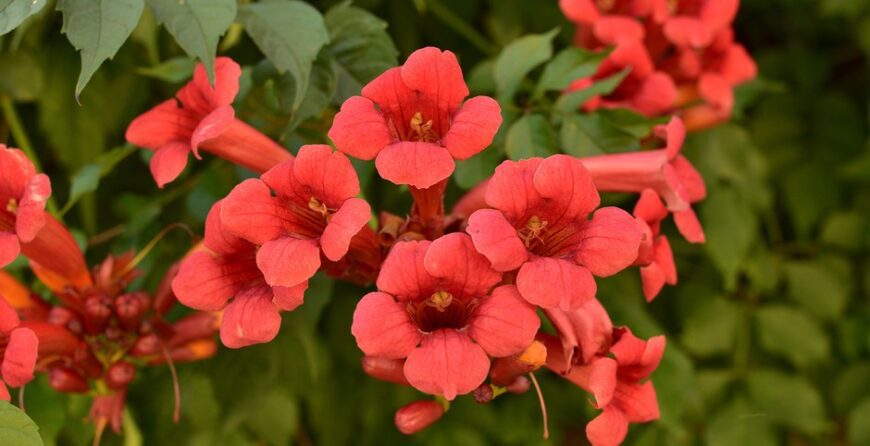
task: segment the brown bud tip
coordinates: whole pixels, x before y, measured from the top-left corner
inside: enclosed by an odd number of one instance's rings
[[[526,365],[533,371],[538,369],[546,364],[547,356],[547,351],[544,344],[536,340],[518,357],[518,361]]]
[[[78,372],[71,368],[59,366],[51,368],[48,373],[48,381],[50,386],[54,389],[60,392],[73,393],[83,393],[89,390],[89,386],[87,380]]]
[[[404,434],[409,435],[419,432],[439,420],[444,413],[444,408],[442,404],[432,400],[421,400],[409,404],[401,408],[396,412],[394,420],[398,430]]]
[[[530,389],[531,383],[529,379],[525,376],[518,376],[513,382],[506,387],[507,391],[514,394],[521,394],[525,393]]]
[[[392,359],[368,356],[363,356],[361,363],[362,367],[366,374],[375,378],[385,381],[403,385],[409,385],[403,371],[404,360],[400,359]]]
[[[485,404],[491,402],[494,396],[494,392],[492,386],[487,383],[482,383],[478,388],[473,391],[473,396],[476,402],[481,404]]]
[[[109,367],[106,376],[106,382],[110,389],[121,389],[126,387],[134,380],[136,373],[136,368],[131,364],[125,361],[119,361]]]

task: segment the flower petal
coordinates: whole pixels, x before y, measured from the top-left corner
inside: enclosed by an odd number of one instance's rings
[[[320,239],[321,248],[325,256],[332,261],[339,261],[344,257],[348,250],[352,238],[364,228],[371,218],[371,209],[369,204],[361,198],[350,198],[343,203],[336,213],[332,215]]]
[[[507,219],[514,223],[524,222],[532,215],[527,215],[530,209],[538,208],[543,200],[536,188],[534,182],[535,173],[543,160],[538,157],[517,161],[504,161],[495,169],[495,173],[490,180],[486,190],[486,202],[489,206],[502,211]]]
[[[596,38],[603,43],[607,45],[615,45],[627,41],[642,41],[644,37],[645,33],[643,26],[640,21],[630,17],[613,15],[602,17],[594,22],[593,29]]]
[[[732,110],[734,102],[733,90],[731,85],[725,77],[717,73],[705,73],[700,78],[698,84],[698,89],[701,96],[707,103],[728,113]]]
[[[445,133],[449,124],[449,115],[458,108],[464,98],[468,97],[469,91],[464,79],[461,68],[455,55],[450,51],[443,51],[434,47],[426,47],[414,51],[408,58],[401,68],[401,78],[410,89],[422,93],[421,98],[425,104],[431,103],[437,108],[438,114],[424,110],[420,110],[426,116],[435,121],[435,128],[440,129],[440,135]]]
[[[643,233],[635,219],[628,213],[620,208],[612,207],[605,207],[596,211],[592,219],[584,224],[580,229],[581,239],[575,253],[575,261],[589,269],[593,275],[604,277],[612,275],[631,265],[637,258],[639,248]]]
[[[665,73],[657,71],[646,77],[630,102],[632,107],[636,109],[638,112],[647,116],[653,116],[668,112],[676,105],[677,97],[677,89],[672,78]]]
[[[675,285],[677,282],[677,273],[672,250],[668,239],[664,236],[660,236],[655,240],[654,247],[654,261],[662,270],[664,274],[665,282],[670,285]]]
[[[179,301],[186,306],[203,311],[216,311],[221,309],[225,306],[228,299],[244,288],[249,287],[251,283],[262,279],[262,275],[257,268],[252,256],[247,262],[231,258],[227,259],[216,257],[207,252],[201,251],[189,254],[181,263],[179,271],[172,283],[172,289]]]
[[[238,93],[241,74],[241,67],[229,57],[220,57],[215,60],[214,79],[214,87],[210,82],[203,63],[197,64],[192,81],[183,87],[176,95],[186,108],[191,108],[201,113],[205,114],[218,107],[230,105]]]
[[[421,189],[425,189],[447,178],[453,173],[455,166],[453,159],[448,150],[443,147],[431,143],[417,142],[400,142],[388,146],[380,152],[376,159],[376,167],[381,177],[398,185],[406,184]]]
[[[20,252],[20,247],[19,240],[16,234],[12,233],[13,232],[0,231],[0,267],[3,267],[14,261],[18,256]]]
[[[586,425],[586,435],[592,446],[619,446],[624,440],[628,431],[628,421],[622,411],[614,407],[604,407],[604,411]]]
[[[516,281],[520,293],[529,303],[546,308],[559,307],[564,310],[577,308],[594,298],[597,289],[594,279],[588,269],[566,260],[547,257],[535,257],[520,268]]]
[[[494,289],[488,297],[484,298],[475,311],[468,333],[491,357],[505,357],[521,352],[531,344],[540,326],[540,321],[534,308],[521,297],[516,287],[512,285],[505,285]]]
[[[543,160],[534,175],[534,185],[541,196],[547,199],[552,208],[552,212],[556,217],[555,221],[550,221],[549,224],[555,226],[561,221],[570,221],[588,214],[600,205],[600,198],[591,176],[583,164],[581,160],[567,155],[554,155]]]
[[[637,423],[653,421],[660,417],[659,407],[655,390],[652,381],[647,381],[642,384],[620,382],[614,395],[614,405],[620,408],[629,422]]]
[[[282,235],[284,227],[283,215],[288,211],[283,209],[272,196],[269,187],[259,179],[248,179],[237,185],[222,201],[220,215],[220,219],[226,229],[252,243],[261,245]]]
[[[663,355],[666,341],[664,336],[655,336],[645,341],[634,336],[629,329],[624,328],[619,340],[611,347],[610,351],[614,356],[619,364],[619,371],[620,379],[636,382],[645,379],[658,367]]]
[[[198,124],[192,134],[190,140],[190,148],[196,157],[200,158],[198,150],[200,143],[217,137],[222,133],[232,124],[235,118],[234,109],[228,105],[224,105],[216,108],[203,118]]]
[[[47,201],[51,194],[51,186],[49,178],[44,174],[36,174],[27,184],[26,189],[18,204],[18,208],[16,214],[16,232],[21,241],[26,243],[32,241],[45,224],[45,206]]]
[[[443,143],[455,160],[462,160],[467,159],[480,152],[490,145],[502,122],[501,110],[499,104],[494,99],[484,96],[477,96],[466,101],[452,119],[449,130],[443,139]]]
[[[600,16],[600,14],[597,8],[593,3],[592,0],[560,0],[559,5],[564,15],[572,22],[586,24],[591,24],[598,20]]]
[[[592,299],[582,306],[574,310],[564,311],[557,309],[545,309],[544,311],[558,332],[566,359],[569,364],[573,362],[575,353],[579,353],[580,357],[578,362],[589,363],[596,356],[606,354],[612,341],[613,325],[607,312],[597,299]]]
[[[284,287],[278,286],[272,287],[273,297],[273,302],[277,305],[280,310],[286,311],[290,311],[294,310],[304,303],[304,294],[308,287],[308,280],[298,285],[291,287]]]
[[[35,175],[35,167],[27,157],[24,152],[18,149],[8,148],[3,144],[0,144],[0,179],[0,195],[17,199],[24,194],[28,184]],[[4,204],[1,209],[5,208],[5,202]]]
[[[705,235],[703,228],[694,211],[690,208],[686,210],[673,213],[675,223],[680,233],[685,239],[691,243],[705,243]]]
[[[404,304],[398,302],[390,295],[380,292],[371,292],[364,296],[359,302],[354,313],[351,331],[359,347],[366,355],[394,359],[406,358],[422,339],[422,335],[410,318]]]
[[[266,286],[257,286],[241,291],[225,309],[221,320],[220,335],[222,343],[229,348],[238,348],[260,343],[264,343],[273,340],[280,330],[281,319],[278,309],[272,301],[271,290]]]
[[[669,41],[678,46],[700,48],[707,46],[712,42],[713,36],[710,28],[701,20],[697,18],[685,16],[676,16],[667,20],[663,27],[664,34]]]
[[[448,400],[453,400],[457,395],[469,393],[478,387],[486,378],[490,365],[490,361],[483,349],[472,341],[466,334],[450,329],[439,329],[425,337],[420,346],[410,353],[404,365],[404,373],[411,385],[423,392],[435,395],[442,395]]]
[[[498,271],[511,271],[520,267],[528,258],[528,251],[518,235],[516,230],[500,211],[492,209],[481,209],[473,213],[468,219],[468,224],[466,230],[471,237],[476,249],[490,261],[494,269]]]
[[[14,307],[10,304],[9,299],[5,294],[0,296],[0,333],[7,334],[20,324],[20,319]]]
[[[241,255],[250,253],[252,256],[256,248],[253,244],[233,234],[226,229],[223,224],[220,217],[223,200],[218,200],[212,207],[206,217],[205,228],[204,245],[210,250],[218,254],[228,254]]]
[[[392,120],[391,130],[395,130],[401,139],[405,139],[410,136],[405,134],[412,118],[416,112],[421,111],[417,99],[418,95],[405,84],[401,76],[402,67],[395,67],[387,70],[364,86],[361,91],[362,95],[375,103],[382,113]]]
[[[186,167],[188,154],[190,153],[190,146],[182,142],[173,142],[163,146],[156,151],[150,161],[150,169],[153,177],[159,188],[163,188],[168,183],[176,179]]]
[[[10,334],[9,341],[4,354],[1,370],[3,379],[7,384],[13,387],[20,387],[32,380],[37,357],[39,341],[35,333],[29,328],[20,327],[13,330]]]
[[[263,274],[267,283],[272,286],[292,287],[306,281],[315,275],[320,266],[320,252],[315,241],[308,239],[298,239],[287,237],[282,237],[263,244],[258,251],[256,257],[256,263]]]
[[[453,233],[441,237],[431,243],[424,258],[424,265],[428,273],[440,279],[456,293],[462,293],[455,296],[458,298],[483,296],[492,287],[501,281],[502,275],[493,269],[486,257],[476,251],[469,235],[461,233]]]
[[[436,279],[427,272],[424,265],[424,259],[431,242],[427,241],[408,241],[397,243],[390,251],[381,268],[377,281],[377,288],[395,297],[400,301],[413,300],[421,297],[427,299],[434,290]]]
[[[665,277],[661,267],[657,263],[652,263],[648,265],[640,267],[640,272],[644,297],[647,302],[651,302],[660,292],[663,288],[665,284]]]
[[[127,128],[125,137],[128,142],[134,145],[152,150],[156,150],[172,142],[182,142],[186,143],[190,140],[190,136],[200,121],[197,116],[181,108],[175,99],[168,99],[133,120]]]
[[[333,152],[332,148],[326,145],[306,145],[301,147],[293,165],[293,175],[297,182],[297,195],[301,195],[306,202],[313,196],[333,208],[337,208],[348,199],[359,194],[359,180],[355,170],[346,156],[340,152]]]
[[[328,135],[335,145],[337,149],[353,157],[365,160],[374,159],[380,151],[392,141],[392,136],[385,117],[375,108],[374,104],[370,99],[359,96],[353,96],[343,103],[340,110],[335,116]]]

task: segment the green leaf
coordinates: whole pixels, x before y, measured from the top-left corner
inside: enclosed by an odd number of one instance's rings
[[[39,434],[39,430],[35,423],[22,411],[9,403],[4,401],[0,401],[0,444],[7,446],[42,446],[43,442]]]
[[[236,0],[147,0],[149,6],[158,22],[163,24],[176,41],[186,53],[201,60],[205,67],[210,81],[214,82],[214,74],[215,54],[220,36],[229,28],[236,16]]]
[[[318,114],[330,103],[335,94],[337,86],[337,74],[333,58],[329,52],[323,50],[313,65],[308,87],[301,103],[293,115],[286,131],[291,131],[304,121],[309,118]],[[285,76],[290,76],[288,72]]]
[[[270,1],[244,5],[239,8],[239,21],[244,25],[247,32],[261,50],[274,65],[280,73],[290,72],[299,92],[307,91],[312,66],[320,50],[329,40],[329,35],[322,15],[313,7],[303,2],[286,0],[274,0]],[[292,109],[297,110],[304,97],[304,93],[295,95]]]
[[[796,261],[788,263],[784,266],[789,295],[794,300],[802,305],[814,314],[826,320],[835,320],[843,313],[848,302],[849,291],[842,279],[831,266],[817,261]]]
[[[579,114],[575,113],[568,116],[563,120],[560,135],[561,151],[577,157],[589,156],[606,153],[640,150],[639,140],[633,135],[623,131],[606,121],[602,115],[597,114]]]
[[[96,191],[99,185],[100,179],[110,173],[117,164],[131,154],[136,152],[136,148],[130,145],[126,145],[109,151],[101,155],[94,161],[85,165],[74,174],[71,181],[70,192],[70,196],[67,202],[60,211],[60,214],[65,214],[85,194],[91,192]]]
[[[561,91],[568,87],[572,81],[590,76],[594,74],[599,65],[608,55],[610,51],[590,52],[584,49],[571,47],[561,51],[546,65],[536,87],[536,96],[546,91]]]
[[[822,399],[817,389],[812,386],[804,377],[791,375],[778,371],[768,369],[766,370],[756,370],[748,375],[748,385],[751,398],[768,418],[782,425],[811,435],[820,433],[827,428],[824,406]]]
[[[352,77],[361,84],[367,83],[388,69],[397,65],[398,51],[395,46],[387,31],[388,24],[373,14],[363,9],[354,6],[348,1],[337,5],[329,9],[325,15],[325,22],[331,37],[328,47],[333,56]]]
[[[617,73],[607,78],[594,83],[589,87],[563,95],[557,100],[554,106],[554,110],[564,113],[574,113],[586,102],[595,96],[606,95],[614,91],[628,74],[632,68],[628,67]]]
[[[505,47],[496,59],[494,67],[494,76],[498,91],[500,102],[512,102],[513,95],[517,92],[525,76],[538,66],[552,57],[552,41],[558,32],[557,28],[546,33],[528,35],[515,40]]]
[[[870,444],[870,423],[867,421],[870,420],[870,397],[863,400],[850,414],[848,418],[848,436],[852,445],[863,445]]]
[[[747,203],[734,189],[724,187],[716,189],[711,189],[708,197],[701,207],[701,217],[707,240],[704,246],[714,264],[723,276],[726,286],[730,289],[735,285],[739,269],[757,235],[757,218]]]
[[[46,5],[46,0],[0,0],[0,35],[3,35],[13,30],[21,24],[25,19],[41,10]]]
[[[161,80],[167,82],[177,84],[191,78],[196,64],[189,58],[182,56],[169,59],[155,66],[137,68],[136,71],[139,74]]]
[[[792,223],[799,236],[806,238],[823,217],[838,207],[842,196],[842,190],[839,183],[835,181],[824,181],[830,174],[826,168],[815,163],[807,163],[797,167],[785,169],[782,184],[784,204],[791,218]]]
[[[868,238],[868,221],[862,213],[854,211],[842,211],[829,214],[825,220],[821,230],[820,239],[825,244],[852,252],[859,252],[862,248]]]
[[[555,153],[553,146],[553,140],[552,131],[548,122],[544,116],[539,114],[529,114],[522,117],[512,124],[508,132],[506,142],[506,151],[508,156],[513,160],[517,160],[535,157],[544,157]]]
[[[61,0],[57,7],[63,14],[63,30],[72,45],[81,52],[81,71],[77,81],[75,93],[77,98],[95,72],[105,60],[113,57],[135,28],[144,9],[144,0]]]
[[[803,367],[820,362],[830,356],[830,345],[827,334],[818,323],[799,310],[785,305],[772,305],[759,309],[755,314],[760,343],[763,348],[770,352],[787,358],[798,367]]]
[[[14,53],[6,52],[0,53],[0,67],[4,67],[0,71],[0,94],[7,95],[16,101],[23,102],[36,100],[44,89],[45,79],[42,67],[35,56],[31,52],[19,51]]]
[[[684,345],[692,354],[705,357],[732,351],[735,341],[738,324],[743,316],[740,307],[732,301],[721,297],[707,298],[695,308],[685,318],[685,327],[681,338]]]
[[[605,108],[596,110],[596,114],[602,116],[600,117],[619,129],[632,135],[636,138],[641,139],[651,134],[653,128],[657,125],[664,124],[668,121],[668,117],[658,118],[649,118],[636,112],[626,108],[619,108],[609,109]]]
[[[248,417],[245,423],[253,432],[270,444],[276,445],[289,444],[291,437],[295,432],[298,424],[299,410],[297,404],[293,399],[279,391],[267,393],[252,403],[247,411]]]
[[[858,405],[861,399],[870,395],[870,362],[865,361],[852,364],[840,372],[837,376],[831,389],[831,398],[835,411],[839,414],[843,414],[848,412]]]
[[[743,395],[738,395],[710,419],[708,428],[704,435],[706,445],[713,446],[730,446],[737,445],[774,446],[779,444],[775,433],[771,427],[767,417],[762,413]]]
[[[490,148],[483,151],[469,159],[457,162],[455,173],[453,177],[457,184],[464,189],[470,189],[484,180],[492,176],[494,170],[502,160],[502,153],[494,148]]]

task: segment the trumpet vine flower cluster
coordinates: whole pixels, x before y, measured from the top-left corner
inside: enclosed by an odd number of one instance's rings
[[[690,243],[704,242],[704,234],[691,206],[705,198],[704,180],[680,152],[687,129],[677,115],[643,141],[648,150],[581,158],[564,155],[501,162],[490,178],[445,211],[445,191],[457,161],[470,158],[490,146],[502,122],[499,103],[485,95],[471,98],[457,59],[452,52],[429,47],[414,52],[402,66],[387,70],[342,104],[328,133],[333,145],[304,145],[294,154],[236,117],[231,104],[239,89],[240,66],[228,58],[218,58],[212,85],[201,65],[178,94],[135,119],[125,133],[129,142],[154,152],[150,170],[159,188],[180,176],[191,153],[199,159],[201,150],[255,171],[260,177],[244,180],[212,207],[205,222],[204,239],[167,273],[155,294],[131,288],[139,257],[112,255],[91,269],[67,228],[44,209],[51,186],[20,151],[0,146],[0,266],[23,254],[54,298],[46,301],[3,272],[0,278],[0,375],[7,386],[20,387],[42,370],[58,392],[89,393],[94,397],[91,417],[100,432],[107,425],[119,430],[126,392],[140,366],[204,359],[216,352],[215,332],[226,347],[239,348],[274,340],[281,326],[281,314],[303,306],[309,281],[318,271],[372,289],[360,293],[350,330],[363,354],[362,369],[369,375],[437,397],[411,403],[396,412],[396,427],[408,435],[425,428],[446,414],[450,401],[467,394],[483,404],[507,393],[524,393],[537,383],[532,372],[545,367],[591,394],[593,406],[602,411],[585,429],[593,445],[617,445],[625,438],[629,424],[652,421],[660,415],[651,376],[666,347],[663,336],[640,340],[626,327],[616,327],[596,297],[598,281],[637,265],[648,301],[677,280],[676,266],[661,223],[672,213],[678,230]],[[564,12],[580,24],[576,42],[589,49],[611,44],[617,47],[591,79],[578,80],[577,87],[631,65],[632,71],[613,94],[594,100],[587,108],[628,106],[651,116],[674,112],[693,124],[709,113],[720,119],[731,111],[731,87],[754,76],[754,65],[729,31],[731,2],[561,1]],[[381,210],[373,214],[350,158],[373,162],[380,177],[410,191],[412,207],[400,215]],[[601,204],[601,193],[635,193],[639,198],[633,212]],[[176,301],[197,311],[171,323],[165,316]],[[5,386],[0,386],[0,398],[9,399]],[[677,110],[699,98],[703,103]]]

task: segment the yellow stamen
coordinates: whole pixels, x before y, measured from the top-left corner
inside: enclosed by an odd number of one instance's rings
[[[324,216],[326,216],[328,212],[328,208],[325,204],[314,197],[311,197],[308,204],[309,209],[319,213]]]
[[[426,303],[427,305],[435,308],[440,312],[444,312],[451,305],[453,298],[452,294],[446,291],[438,291],[432,295]]]
[[[526,246],[527,247],[531,244],[532,240],[540,239],[540,234],[546,229],[548,222],[535,215],[534,214],[527,222],[525,227],[518,232],[518,234]]]
[[[6,209],[7,211],[11,213],[16,214],[18,209],[18,203],[16,199],[14,198],[10,198],[7,204]]]
[[[416,133],[416,140],[424,142],[431,142],[437,140],[436,136],[432,130],[433,122],[431,119],[425,122],[421,112],[416,112],[410,121],[410,127],[413,132]]]

